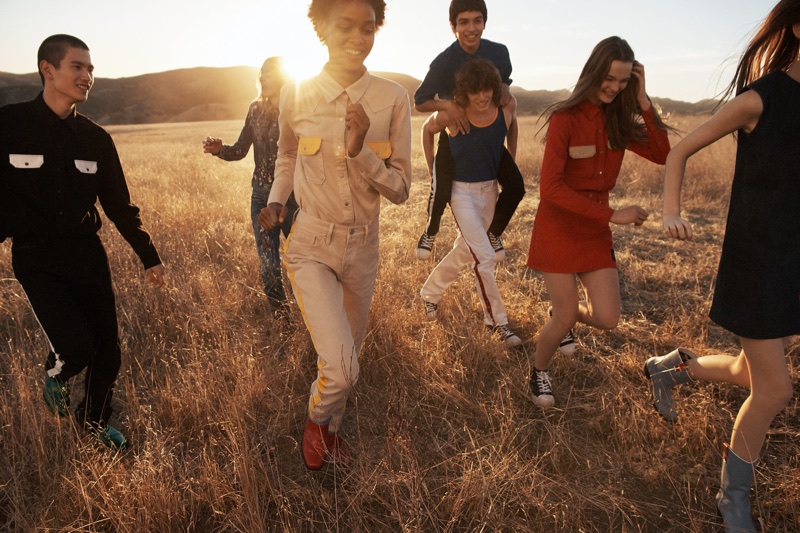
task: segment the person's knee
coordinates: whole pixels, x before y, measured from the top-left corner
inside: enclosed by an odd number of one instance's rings
[[[596,321],[595,325],[598,329],[607,330],[615,329],[619,322],[621,314],[619,310],[614,310],[601,313],[595,317]]]
[[[791,379],[785,379],[774,391],[774,395],[775,407],[778,412],[782,410],[789,404],[793,397],[793,388]]]

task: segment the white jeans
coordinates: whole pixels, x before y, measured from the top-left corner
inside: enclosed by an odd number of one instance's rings
[[[431,273],[420,291],[422,298],[427,302],[438,303],[446,290],[458,276],[463,267],[470,264],[475,277],[477,292],[484,311],[484,321],[488,326],[503,325],[508,323],[507,313],[502,301],[494,275],[494,268],[496,264],[495,254],[486,232],[492,220],[498,195],[498,188],[496,180],[474,183],[453,181],[450,203],[459,231],[452,250],[440,261]]]

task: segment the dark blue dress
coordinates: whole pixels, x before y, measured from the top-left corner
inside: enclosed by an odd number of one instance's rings
[[[781,70],[760,78],[744,89],[757,91],[763,102],[763,112],[754,130],[749,134],[739,131],[735,170],[726,229],[710,317],[714,322],[741,337],[756,339],[773,339],[800,333],[800,203],[800,84]]]

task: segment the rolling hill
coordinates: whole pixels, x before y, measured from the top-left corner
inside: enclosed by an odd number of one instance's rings
[[[89,100],[80,106],[80,111],[102,125],[183,122],[238,119],[244,118],[249,103],[255,96],[257,67],[243,67],[218,68],[204,67],[190,68],[116,79],[97,78]],[[31,99],[42,89],[38,74],[13,74],[0,72],[0,105]],[[514,86],[512,90],[517,99],[520,114],[538,114],[550,104],[566,97],[570,91],[527,90]],[[696,114],[709,112],[716,102],[706,100],[694,104],[667,99],[653,98],[665,113]],[[412,95],[421,81],[405,74],[375,72],[375,74],[394,80],[405,87]]]

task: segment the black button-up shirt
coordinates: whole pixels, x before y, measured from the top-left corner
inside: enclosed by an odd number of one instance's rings
[[[65,119],[61,119],[45,103],[41,92],[35,100],[0,107],[0,240],[10,237],[27,241],[45,240],[95,235],[102,225],[95,203],[99,200],[105,214],[115,225],[147,269],[162,262],[141,220],[138,207],[132,204],[124,175],[113,140],[103,128],[75,111]]]

